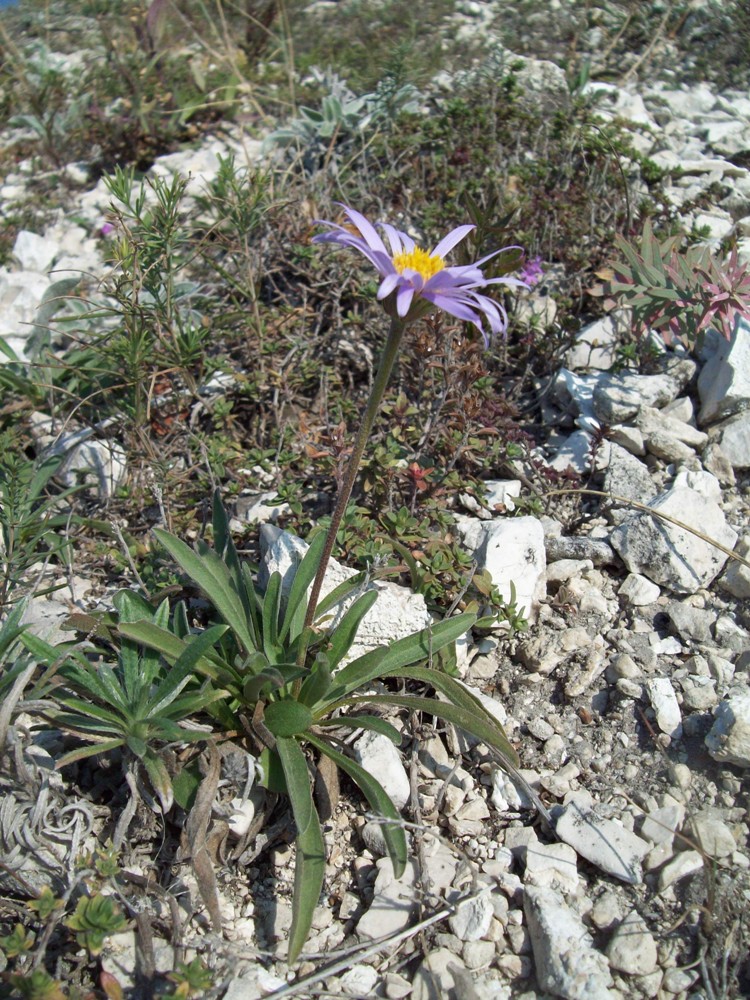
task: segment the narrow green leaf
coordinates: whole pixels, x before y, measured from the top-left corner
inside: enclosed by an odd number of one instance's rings
[[[307,591],[313,580],[319,565],[325,543],[325,532],[320,531],[312,540],[307,551],[296,569],[288,596],[283,620],[279,633],[279,642],[283,643],[288,638],[291,643],[297,639],[302,630],[307,604],[306,599]]]
[[[281,574],[275,571],[271,576],[262,602],[262,630],[263,650],[270,663],[276,663],[279,657],[278,636],[278,629],[281,595]]]
[[[179,539],[158,527],[153,531],[161,545],[165,548],[180,567],[201,589],[212,602],[217,611],[232,629],[238,640],[248,653],[256,649],[253,637],[249,630],[244,606],[240,597],[235,588],[231,573],[228,567],[216,553],[207,549],[199,555]]]
[[[411,711],[421,711],[451,723],[464,730],[494,749],[502,759],[507,761],[514,767],[518,765],[518,756],[498,724],[489,725],[484,717],[472,713],[451,703],[425,697],[408,695],[378,695],[369,696],[354,696],[346,700],[348,704],[380,704],[398,707]]]
[[[346,611],[341,620],[335,627],[329,637],[329,645],[326,651],[331,667],[335,670],[349,651],[355,639],[362,620],[378,599],[378,591],[373,589],[365,593],[355,600],[351,607]]]
[[[172,780],[174,799],[181,808],[187,812],[192,806],[202,779],[197,762],[191,762],[181,769]]]
[[[13,607],[0,628],[0,662],[18,638],[29,626],[21,624],[21,618],[27,606],[27,601],[23,600]]]
[[[330,707],[331,702],[345,697],[358,688],[379,677],[391,674],[401,668],[426,659],[432,654],[464,634],[475,623],[476,615],[472,613],[464,613],[457,616],[446,619],[428,628],[397,641],[386,647],[380,647],[367,653],[351,662],[335,675],[333,687],[326,700],[327,708],[315,714],[323,716]]]
[[[318,738],[311,734],[306,734],[306,740],[331,759],[336,766],[350,777],[359,786],[373,810],[391,822],[384,823],[382,829],[387,850],[392,863],[396,878],[400,878],[406,866],[408,855],[407,841],[400,814],[380,783],[358,763],[336,750],[326,741]]]
[[[296,961],[309,934],[315,909],[322,889],[325,871],[325,847],[319,819],[313,803],[307,766],[304,754],[295,739],[278,738],[276,748],[282,765],[297,830],[296,847],[297,851],[294,886],[292,923],[289,934],[288,960],[290,964]]]
[[[325,697],[332,685],[332,674],[327,654],[322,652],[317,654],[309,673],[301,685],[298,700],[302,705],[312,706]]]
[[[58,697],[60,704],[71,710],[116,727],[116,731],[122,731],[127,724],[127,719],[122,715],[104,707],[85,700],[67,696]],[[63,714],[55,716],[57,720],[63,720],[67,717]]]
[[[316,610],[316,621],[320,621],[321,617],[331,610],[334,606],[347,598],[360,589],[367,578],[368,574],[363,571],[345,580],[324,597],[320,601]]]
[[[188,647],[186,641],[178,637],[168,630],[161,629],[149,622],[140,621],[135,623],[128,623],[118,626],[118,632],[127,637],[157,650],[171,663],[175,663]],[[222,683],[222,675],[229,675],[236,679],[237,673],[227,664],[215,657],[204,656],[197,660],[195,667],[200,673],[214,680],[218,680]]]
[[[124,738],[118,738],[104,741],[94,745],[88,745],[69,752],[56,760],[54,769],[58,770],[74,762],[104,753],[117,748],[124,744]]]
[[[159,685],[146,706],[146,710],[149,715],[158,713],[171,702],[188,682],[196,669],[197,665],[227,630],[227,625],[215,625],[190,639],[182,652]]]
[[[402,740],[402,734],[390,723],[378,716],[366,715],[343,715],[332,719],[320,720],[315,723],[318,728],[347,728],[353,731],[366,730],[375,732],[387,737],[396,747],[400,747]]]
[[[471,715],[483,720],[486,725],[495,729],[498,743],[504,748],[504,753],[508,756],[515,757],[515,752],[508,742],[504,729],[497,719],[491,714],[482,702],[457,679],[441,672],[419,666],[415,666],[398,671],[390,676],[427,683],[446,697],[451,702]]]
[[[164,762],[159,755],[149,749],[141,758],[151,783],[160,801],[164,815],[170,811],[174,800],[174,796],[171,778]]]

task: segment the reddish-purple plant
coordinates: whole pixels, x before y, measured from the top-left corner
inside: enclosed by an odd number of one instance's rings
[[[615,240],[623,258],[614,264],[603,291],[616,301],[631,308],[636,329],[640,334],[647,329],[659,331],[668,344],[676,337],[692,348],[707,328],[714,327],[730,340],[738,316],[750,317],[750,271],[747,265],[738,263],[737,253],[734,249],[726,263],[718,259],[705,247],[693,246],[681,249],[682,238],[678,236],[658,242],[647,219],[639,247],[618,236]]]

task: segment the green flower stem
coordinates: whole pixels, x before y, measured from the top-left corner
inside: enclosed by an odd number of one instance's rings
[[[304,666],[310,635],[310,630],[315,616],[324,577],[336,539],[338,531],[349,501],[360,464],[397,357],[406,324],[405,320],[393,315],[388,337],[373,384],[370,396],[347,468],[340,489],[318,568],[312,587],[305,618],[297,660],[297,666]]]

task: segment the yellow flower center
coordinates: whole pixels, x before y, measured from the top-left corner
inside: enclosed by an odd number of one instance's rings
[[[411,269],[419,273],[426,281],[445,267],[445,261],[440,256],[431,256],[423,249],[416,246],[413,250],[396,254],[392,259],[398,274],[407,269]]]

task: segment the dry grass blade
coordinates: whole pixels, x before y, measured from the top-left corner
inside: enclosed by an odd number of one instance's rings
[[[209,746],[208,751],[208,767],[207,772],[198,790],[194,804],[187,818],[183,835],[182,856],[190,858],[196,877],[201,895],[209,914],[213,928],[217,933],[221,933],[222,923],[215,874],[212,861],[207,848],[207,833],[220,776],[221,764],[220,754],[214,746]]]
[[[355,948],[347,952],[345,956],[323,967],[293,983],[267,995],[269,1000],[277,1000],[307,992],[312,985],[316,983],[350,969],[354,962],[363,962],[387,948],[392,953],[401,942],[420,934],[427,928],[448,918],[453,912],[450,907],[441,910],[410,928],[365,946]]]
[[[586,495],[599,496],[610,500],[628,505],[662,520],[670,523],[694,535],[722,552],[730,558],[750,568],[750,561],[693,527],[671,516],[640,502],[603,491],[588,489],[577,489],[570,488],[566,489],[547,490],[543,496],[562,495]]]

